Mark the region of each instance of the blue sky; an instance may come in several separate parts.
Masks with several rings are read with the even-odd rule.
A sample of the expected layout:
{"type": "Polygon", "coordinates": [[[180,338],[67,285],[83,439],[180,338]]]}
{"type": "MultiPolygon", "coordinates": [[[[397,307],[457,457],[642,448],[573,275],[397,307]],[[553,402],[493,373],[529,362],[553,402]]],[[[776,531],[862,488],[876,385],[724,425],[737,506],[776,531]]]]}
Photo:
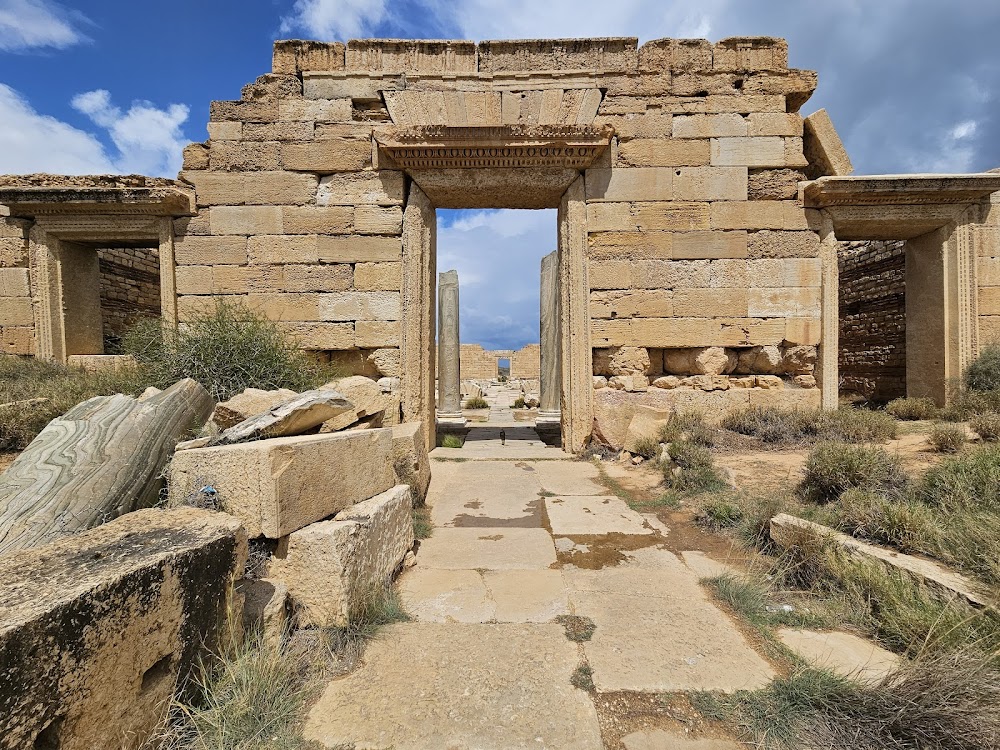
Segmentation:
{"type": "MultiPolygon", "coordinates": [[[[1000,52],[1000,3],[996,0],[733,0],[546,0],[182,0],[161,3],[112,0],[58,3],[52,0],[0,0],[0,173],[49,172],[134,172],[175,176],[184,144],[204,139],[210,100],[238,98],[241,86],[269,70],[273,38],[343,39],[365,36],[483,39],[580,36],[705,37],[714,40],[733,35],[774,35],[789,39],[791,65],[820,71],[820,87],[802,111],[828,108],[859,173],[979,171],[1000,166],[1000,52]]],[[[554,245],[555,215],[543,212],[510,214],[481,213],[442,219],[440,255],[463,271],[463,336],[491,346],[518,347],[537,326],[537,262],[554,245]],[[533,299],[521,298],[525,284],[535,290],[533,299]]]]}

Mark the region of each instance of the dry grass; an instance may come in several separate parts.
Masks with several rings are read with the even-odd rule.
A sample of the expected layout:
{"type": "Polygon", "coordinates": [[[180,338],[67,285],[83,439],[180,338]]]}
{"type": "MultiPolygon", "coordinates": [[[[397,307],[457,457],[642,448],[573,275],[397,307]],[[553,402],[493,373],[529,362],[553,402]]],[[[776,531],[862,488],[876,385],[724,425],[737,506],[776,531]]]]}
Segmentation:
{"type": "Polygon", "coordinates": [[[759,439],[765,443],[777,446],[807,444],[818,441],[838,440],[848,442],[881,442],[897,437],[897,423],[892,417],[882,412],[850,407],[844,407],[832,412],[816,410],[794,411],[768,407],[749,407],[744,409],[733,411],[724,418],[721,424],[725,429],[759,439]]]}
{"type": "Polygon", "coordinates": [[[898,420],[928,420],[937,418],[940,410],[931,398],[898,398],[889,402],[885,408],[886,413],[898,420]]]}
{"type": "Polygon", "coordinates": [[[945,423],[937,423],[932,428],[928,436],[928,440],[933,450],[940,453],[956,453],[964,447],[967,441],[965,429],[961,425],[945,423]]]}
{"type": "MultiPolygon", "coordinates": [[[[471,397],[467,399],[464,405],[464,409],[484,409],[489,408],[489,403],[481,396],[477,396],[475,397],[471,397]]],[[[522,400],[522,407],[523,405],[523,398],[522,400]]]]}
{"type": "Polygon", "coordinates": [[[985,442],[995,442],[1000,441],[1000,414],[993,412],[988,412],[974,417],[970,420],[970,426],[980,437],[985,442]]]}
{"type": "Polygon", "coordinates": [[[686,440],[676,440],[668,445],[668,453],[672,462],[664,464],[663,471],[665,485],[668,489],[687,496],[721,490],[728,487],[715,466],[711,452],[705,447],[686,440]]]}
{"type": "Polygon", "coordinates": [[[825,442],[819,444],[810,452],[805,465],[805,475],[798,489],[801,496],[809,501],[823,503],[838,499],[845,491],[857,487],[863,487],[879,491],[886,494],[898,494],[904,489],[908,481],[898,458],[878,446],[853,445],[842,442],[825,442]]]}

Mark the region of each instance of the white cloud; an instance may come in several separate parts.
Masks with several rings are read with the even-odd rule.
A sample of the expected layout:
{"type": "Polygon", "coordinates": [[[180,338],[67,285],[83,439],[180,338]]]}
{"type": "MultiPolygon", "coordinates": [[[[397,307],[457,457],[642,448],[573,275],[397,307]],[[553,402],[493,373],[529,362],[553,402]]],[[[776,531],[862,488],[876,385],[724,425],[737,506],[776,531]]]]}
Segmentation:
{"type": "Polygon", "coordinates": [[[16,174],[38,172],[49,172],[67,174],[107,173],[117,171],[100,141],[94,136],[57,119],[37,113],[24,98],[8,86],[0,83],[0,173],[16,174]]]}
{"type": "Polygon", "coordinates": [[[48,0],[0,0],[0,51],[21,51],[42,47],[62,49],[87,40],[76,25],[86,22],[85,17],[48,0]]]}
{"type": "Polygon", "coordinates": [[[109,93],[100,89],[74,97],[72,104],[106,131],[115,148],[109,150],[96,135],[77,128],[56,118],[37,112],[25,98],[9,86],[0,83],[0,174],[19,174],[37,172],[64,174],[138,173],[154,176],[175,177],[182,161],[182,150],[187,141],[180,129],[188,114],[187,106],[175,104],[161,110],[147,102],[136,102],[124,113],[112,104],[109,93]]]}
{"type": "Polygon", "coordinates": [[[116,171],[146,174],[175,176],[182,164],[182,150],[188,141],[180,128],[188,118],[189,108],[182,104],[172,104],[161,110],[148,101],[134,101],[128,111],[124,112],[112,103],[110,93],[105,90],[94,90],[77,95],[71,102],[73,107],[90,118],[95,124],[106,129],[118,152],[118,156],[115,160],[116,171]]]}
{"type": "Polygon", "coordinates": [[[555,210],[483,210],[485,211],[439,212],[437,267],[439,271],[455,269],[459,274],[461,336],[464,343],[478,343],[489,349],[519,348],[527,343],[538,342],[538,317],[541,258],[557,247],[557,219],[555,210]]]}
{"type": "Polygon", "coordinates": [[[311,38],[323,41],[339,40],[344,41],[350,38],[361,37],[370,34],[374,28],[386,18],[386,0],[295,0],[292,14],[282,17],[280,29],[282,34],[304,32],[311,38]]]}

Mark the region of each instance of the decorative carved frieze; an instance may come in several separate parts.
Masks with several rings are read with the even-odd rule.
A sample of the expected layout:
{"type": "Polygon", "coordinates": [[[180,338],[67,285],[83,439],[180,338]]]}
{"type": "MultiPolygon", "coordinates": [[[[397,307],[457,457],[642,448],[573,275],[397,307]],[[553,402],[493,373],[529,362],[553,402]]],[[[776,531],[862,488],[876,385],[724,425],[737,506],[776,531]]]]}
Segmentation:
{"type": "Polygon", "coordinates": [[[380,147],[401,169],[431,169],[530,168],[547,167],[587,169],[610,143],[613,131],[608,127],[550,125],[538,126],[512,126],[490,127],[458,127],[438,126],[398,129],[375,136],[380,147]]]}
{"type": "Polygon", "coordinates": [[[64,216],[68,215],[85,216],[112,215],[141,216],[185,216],[194,214],[193,192],[176,187],[142,187],[122,186],[118,187],[64,186],[29,186],[11,185],[0,187],[0,204],[8,207],[12,216],[31,218],[43,216],[64,216]]]}
{"type": "Polygon", "coordinates": [[[846,177],[823,177],[806,184],[804,190],[805,206],[813,208],[824,208],[834,206],[868,206],[958,204],[974,202],[989,194],[1000,190],[1000,175],[984,173],[959,175],[905,175],[846,177]]]}

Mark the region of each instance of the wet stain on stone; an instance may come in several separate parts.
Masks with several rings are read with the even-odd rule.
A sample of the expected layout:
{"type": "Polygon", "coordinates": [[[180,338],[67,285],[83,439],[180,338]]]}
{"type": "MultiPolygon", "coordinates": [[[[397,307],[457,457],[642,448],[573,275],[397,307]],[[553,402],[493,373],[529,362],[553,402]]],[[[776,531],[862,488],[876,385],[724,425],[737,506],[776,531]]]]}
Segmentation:
{"type": "MultiPolygon", "coordinates": [[[[525,515],[511,518],[500,518],[462,514],[455,517],[452,522],[453,527],[476,528],[544,528],[542,511],[544,504],[542,498],[535,498],[525,504],[525,515]]],[[[471,508],[471,504],[464,506],[471,508]]]]}
{"type": "Polygon", "coordinates": [[[557,544],[557,565],[572,565],[578,568],[594,570],[617,566],[627,560],[626,552],[652,547],[664,547],[665,538],[657,534],[636,535],[617,533],[598,535],[577,535],[566,537],[574,542],[574,547],[566,550],[559,550],[557,544]]]}
{"type": "Polygon", "coordinates": [[[531,472],[536,472],[535,468],[521,461],[519,461],[514,464],[515,467],[520,468],[526,471],[531,472]]]}
{"type": "Polygon", "coordinates": [[[495,535],[483,536],[479,537],[479,540],[497,541],[504,538],[504,534],[493,534],[495,535]]]}
{"type": "Polygon", "coordinates": [[[482,502],[477,500],[478,501],[471,501],[462,507],[473,509],[480,509],[482,506],[482,502]]]}

